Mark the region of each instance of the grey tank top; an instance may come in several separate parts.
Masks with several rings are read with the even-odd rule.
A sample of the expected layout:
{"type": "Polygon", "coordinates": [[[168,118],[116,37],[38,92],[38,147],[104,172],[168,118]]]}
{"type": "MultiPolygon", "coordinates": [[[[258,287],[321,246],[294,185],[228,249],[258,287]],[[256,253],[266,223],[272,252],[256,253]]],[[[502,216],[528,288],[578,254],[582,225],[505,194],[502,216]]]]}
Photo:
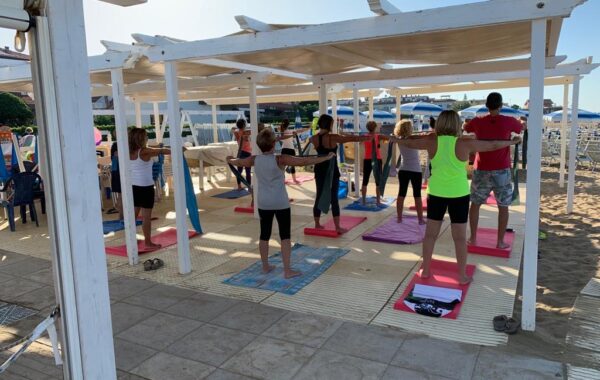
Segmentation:
{"type": "Polygon", "coordinates": [[[290,208],[289,200],[285,184],[285,175],[283,170],[278,166],[275,154],[266,154],[264,155],[257,155],[254,162],[255,172],[257,178],[258,184],[257,204],[259,209],[268,210],[278,210],[290,208]]]}
{"type": "Polygon", "coordinates": [[[421,172],[421,166],[419,154],[419,150],[415,149],[408,148],[404,146],[400,146],[401,160],[401,166],[399,170],[414,172],[421,172]]]}

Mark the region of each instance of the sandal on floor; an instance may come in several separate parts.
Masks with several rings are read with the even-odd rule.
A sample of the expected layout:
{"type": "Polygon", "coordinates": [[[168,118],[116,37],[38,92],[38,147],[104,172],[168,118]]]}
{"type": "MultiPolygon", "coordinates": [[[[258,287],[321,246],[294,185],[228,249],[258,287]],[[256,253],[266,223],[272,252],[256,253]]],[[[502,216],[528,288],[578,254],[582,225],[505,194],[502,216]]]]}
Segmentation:
{"type": "Polygon", "coordinates": [[[507,320],[506,325],[505,333],[511,335],[517,333],[520,326],[520,322],[511,317],[507,320]]]}
{"type": "Polygon", "coordinates": [[[499,332],[503,332],[510,335],[517,333],[520,326],[520,322],[511,317],[507,317],[506,315],[502,315],[494,317],[493,322],[494,330],[499,332]]]}
{"type": "Polygon", "coordinates": [[[164,261],[158,258],[154,258],[153,260],[152,258],[152,269],[155,270],[160,268],[164,266],[164,261]]]}
{"type": "Polygon", "coordinates": [[[508,319],[509,318],[505,315],[500,315],[493,318],[493,324],[494,330],[500,332],[504,332],[506,328],[506,323],[508,319]]]}
{"type": "Polygon", "coordinates": [[[149,259],[149,260],[144,261],[143,266],[145,271],[149,271],[153,269],[153,261],[149,259]]]}

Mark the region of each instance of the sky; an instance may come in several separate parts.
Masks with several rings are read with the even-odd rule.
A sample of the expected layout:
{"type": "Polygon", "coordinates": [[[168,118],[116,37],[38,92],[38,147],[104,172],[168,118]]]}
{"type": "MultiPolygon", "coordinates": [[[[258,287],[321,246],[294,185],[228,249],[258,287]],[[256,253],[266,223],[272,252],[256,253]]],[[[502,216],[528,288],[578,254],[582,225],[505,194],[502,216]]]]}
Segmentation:
{"type": "MultiPolygon", "coordinates": [[[[165,35],[188,40],[194,40],[218,37],[239,31],[238,25],[234,19],[234,15],[246,15],[268,23],[297,24],[323,23],[374,16],[369,9],[367,0],[304,0],[300,2],[296,0],[228,0],[210,1],[188,0],[149,0],[146,4],[125,8],[95,0],[84,0],[88,55],[102,54],[105,50],[99,41],[106,40],[127,43],[132,43],[131,34],[165,35]]],[[[595,29],[600,13],[600,0],[590,0],[575,9],[571,17],[565,20],[559,41],[557,55],[568,55],[567,61],[573,61],[590,56],[596,56],[595,62],[600,62],[600,45],[590,31],[595,29]]],[[[580,108],[600,113],[600,68],[581,81],[580,108]]],[[[403,12],[451,5],[479,2],[471,0],[389,0],[403,12]]],[[[505,102],[522,106],[528,98],[528,88],[508,90],[502,90],[505,102]]],[[[545,98],[551,98],[555,103],[562,104],[563,86],[552,86],[545,89],[545,98]]],[[[0,46],[13,46],[14,33],[0,29],[0,46]]],[[[488,91],[467,92],[468,99],[484,99],[488,91]]],[[[431,94],[436,97],[446,94],[461,101],[465,93],[431,94]]]]}

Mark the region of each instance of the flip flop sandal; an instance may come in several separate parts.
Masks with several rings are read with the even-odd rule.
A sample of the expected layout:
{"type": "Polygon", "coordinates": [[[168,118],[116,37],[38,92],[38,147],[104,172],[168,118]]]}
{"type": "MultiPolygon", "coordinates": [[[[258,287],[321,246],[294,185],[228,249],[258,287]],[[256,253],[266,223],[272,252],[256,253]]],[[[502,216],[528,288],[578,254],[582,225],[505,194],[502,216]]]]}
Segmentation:
{"type": "Polygon", "coordinates": [[[506,325],[504,332],[507,334],[512,335],[518,332],[518,330],[520,326],[520,322],[511,317],[506,322],[505,327],[506,325]]]}
{"type": "Polygon", "coordinates": [[[113,208],[109,209],[106,213],[107,214],[115,214],[119,212],[117,209],[113,208]]]}
{"type": "Polygon", "coordinates": [[[149,260],[144,261],[143,266],[144,266],[144,270],[147,271],[153,270],[153,261],[149,259],[149,260]]]}
{"type": "Polygon", "coordinates": [[[505,315],[500,315],[493,318],[493,326],[495,331],[501,332],[505,332],[508,319],[509,318],[505,315]]]}
{"type": "Polygon", "coordinates": [[[155,270],[160,268],[164,266],[164,261],[158,258],[154,258],[153,260],[152,258],[152,269],[155,270]]]}

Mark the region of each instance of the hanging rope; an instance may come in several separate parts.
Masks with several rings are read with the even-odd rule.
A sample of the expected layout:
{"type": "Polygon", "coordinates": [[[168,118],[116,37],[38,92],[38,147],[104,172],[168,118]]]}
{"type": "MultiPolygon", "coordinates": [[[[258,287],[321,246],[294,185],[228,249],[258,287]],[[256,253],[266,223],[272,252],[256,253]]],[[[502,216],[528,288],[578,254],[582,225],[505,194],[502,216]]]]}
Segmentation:
{"type": "Polygon", "coordinates": [[[296,146],[298,151],[298,155],[301,157],[302,157],[304,153],[301,146],[301,142],[299,137],[298,134],[295,134],[295,138],[296,146]]]}

